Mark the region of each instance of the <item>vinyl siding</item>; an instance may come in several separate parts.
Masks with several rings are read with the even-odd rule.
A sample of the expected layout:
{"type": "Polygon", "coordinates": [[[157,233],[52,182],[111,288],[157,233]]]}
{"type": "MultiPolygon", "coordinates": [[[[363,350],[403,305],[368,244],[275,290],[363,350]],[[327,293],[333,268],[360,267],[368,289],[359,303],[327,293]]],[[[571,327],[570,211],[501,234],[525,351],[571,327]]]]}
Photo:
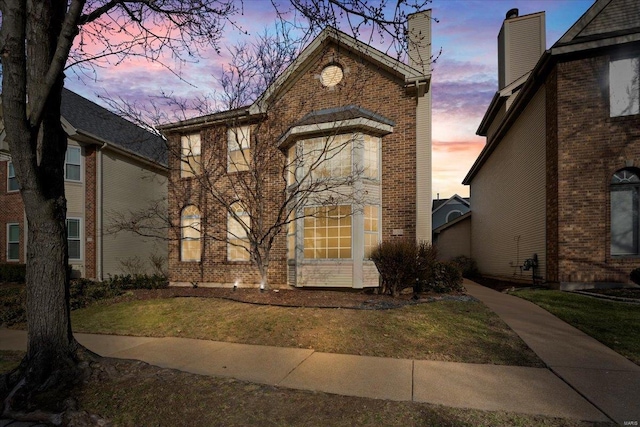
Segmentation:
{"type": "MultiPolygon", "coordinates": [[[[481,272],[488,275],[509,276],[520,275],[520,267],[525,259],[537,253],[539,261],[539,275],[545,275],[545,199],[546,195],[545,180],[545,88],[541,87],[517,120],[511,127],[490,157],[471,182],[471,204],[473,210],[471,255],[477,260],[481,272]]],[[[530,277],[531,272],[523,272],[524,277],[530,277]]]]}
{"type": "Polygon", "coordinates": [[[460,255],[471,256],[471,222],[472,218],[469,217],[449,227],[439,233],[436,245],[438,253],[438,258],[441,260],[448,261],[460,255]]]}
{"type": "Polygon", "coordinates": [[[125,213],[147,208],[154,202],[162,199],[166,200],[166,179],[158,174],[134,164],[132,160],[109,151],[102,152],[103,196],[102,204],[103,226],[104,231],[102,249],[103,273],[105,277],[109,275],[122,274],[122,262],[137,257],[144,263],[146,269],[142,273],[153,273],[148,258],[153,254],[167,258],[167,241],[144,237],[128,232],[120,232],[112,235],[107,232],[113,223],[114,213],[125,213]]]}
{"type": "MultiPolygon", "coordinates": [[[[84,149],[81,148],[81,157],[80,182],[72,181],[65,181],[65,196],[67,200],[67,218],[71,218],[80,219],[81,235],[80,234],[81,242],[80,246],[81,260],[68,260],[74,271],[73,276],[85,277],[86,250],[86,218],[85,211],[86,201],[85,197],[86,175],[86,165],[84,149]]],[[[79,146],[75,141],[69,140],[68,143],[71,146],[79,146]]]]}
{"type": "Polygon", "coordinates": [[[353,273],[353,262],[350,260],[346,261],[300,263],[297,268],[298,278],[296,285],[299,286],[322,287],[352,287],[353,273]]]}
{"type": "Polygon", "coordinates": [[[505,20],[501,31],[498,36],[499,54],[499,88],[503,88],[533,69],[538,60],[546,48],[545,29],[545,16],[543,12],[505,20]]]}

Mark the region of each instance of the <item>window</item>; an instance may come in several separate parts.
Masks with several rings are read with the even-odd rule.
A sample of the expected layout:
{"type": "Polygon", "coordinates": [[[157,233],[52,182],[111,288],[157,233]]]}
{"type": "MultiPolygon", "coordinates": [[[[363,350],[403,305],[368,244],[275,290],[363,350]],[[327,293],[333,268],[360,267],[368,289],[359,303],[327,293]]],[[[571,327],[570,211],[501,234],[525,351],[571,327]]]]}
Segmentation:
{"type": "Polygon", "coordinates": [[[228,129],[228,172],[248,171],[251,163],[250,138],[250,126],[242,126],[228,129]]]}
{"type": "Polygon", "coordinates": [[[448,222],[452,220],[461,216],[462,216],[462,212],[458,210],[453,210],[447,214],[445,222],[448,222]]]}
{"type": "Polygon", "coordinates": [[[15,175],[15,170],[12,162],[7,162],[8,175],[7,192],[18,191],[19,189],[17,179],[15,175]]]}
{"type": "Polygon", "coordinates": [[[615,256],[634,255],[638,255],[639,243],[639,198],[640,180],[636,170],[630,169],[623,169],[614,174],[611,184],[611,196],[610,200],[611,208],[611,254],[615,256]]]}
{"type": "Polygon", "coordinates": [[[7,224],[7,261],[19,261],[20,255],[20,250],[19,246],[20,233],[19,224],[7,224]]]}
{"type": "Polygon", "coordinates": [[[311,177],[315,179],[345,177],[351,176],[352,168],[352,142],[355,135],[349,134],[347,135],[339,135],[328,137],[322,137],[305,140],[303,144],[304,158],[304,164],[305,168],[312,168],[311,177]]]}
{"type": "Polygon", "coordinates": [[[609,73],[610,107],[610,116],[613,117],[640,114],[640,58],[628,58],[610,62],[609,73]]]}
{"type": "Polygon", "coordinates": [[[328,87],[334,87],[342,81],[344,74],[343,69],[339,65],[335,64],[330,64],[323,68],[320,75],[320,79],[323,86],[328,87]]]}
{"type": "Polygon", "coordinates": [[[65,157],[65,179],[69,181],[81,181],[81,151],[80,147],[68,146],[65,157]]]}
{"type": "Polygon", "coordinates": [[[181,177],[192,177],[201,172],[201,139],[199,134],[194,134],[190,135],[183,135],[181,138],[181,177]]]}
{"type": "Polygon", "coordinates": [[[227,243],[227,256],[229,261],[250,261],[250,248],[248,236],[248,232],[251,224],[249,215],[241,203],[236,202],[231,207],[236,217],[230,212],[228,213],[227,234],[228,232],[227,243]]]}
{"type": "Polygon", "coordinates": [[[200,261],[201,257],[201,232],[200,211],[196,206],[190,205],[183,209],[181,217],[181,261],[200,261]]]}
{"type": "Polygon", "coordinates": [[[81,225],[80,227],[81,219],[75,219],[71,218],[66,220],[66,224],[68,247],[68,254],[70,260],[81,260],[81,225]]]}
{"type": "Polygon", "coordinates": [[[304,209],[304,257],[308,259],[326,259],[351,258],[351,225],[352,219],[350,206],[344,205],[345,206],[321,207],[308,207],[304,209]]]}
{"type": "Polygon", "coordinates": [[[364,173],[364,177],[376,180],[379,179],[379,152],[380,138],[367,135],[364,135],[364,148],[363,153],[364,173]]]}
{"type": "Polygon", "coordinates": [[[378,247],[379,241],[379,206],[364,206],[364,252],[365,258],[370,258],[370,255],[374,248],[378,247]]]}
{"type": "Polygon", "coordinates": [[[289,221],[287,225],[287,259],[290,260],[295,259],[296,255],[296,235],[295,212],[292,212],[289,217],[289,221]]]}

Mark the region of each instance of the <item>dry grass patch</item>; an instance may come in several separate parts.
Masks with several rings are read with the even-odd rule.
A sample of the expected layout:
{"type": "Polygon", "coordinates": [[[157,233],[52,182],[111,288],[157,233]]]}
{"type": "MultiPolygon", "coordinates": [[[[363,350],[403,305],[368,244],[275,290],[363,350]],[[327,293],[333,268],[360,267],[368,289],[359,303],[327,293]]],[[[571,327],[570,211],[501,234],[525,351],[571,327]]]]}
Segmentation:
{"type": "Polygon", "coordinates": [[[172,336],[250,344],[306,348],[324,352],[416,359],[530,366],[543,366],[542,362],[507,325],[480,302],[445,301],[407,306],[390,310],[358,310],[263,306],[210,298],[172,298],[137,301],[130,301],[109,305],[97,305],[72,312],[72,324],[76,332],[145,336],[172,336]]]}

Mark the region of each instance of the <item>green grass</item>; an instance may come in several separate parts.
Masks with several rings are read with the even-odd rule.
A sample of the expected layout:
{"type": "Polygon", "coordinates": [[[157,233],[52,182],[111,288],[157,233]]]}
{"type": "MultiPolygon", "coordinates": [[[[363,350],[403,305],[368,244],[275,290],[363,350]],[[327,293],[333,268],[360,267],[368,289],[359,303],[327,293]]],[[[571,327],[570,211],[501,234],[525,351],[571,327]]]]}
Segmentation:
{"type": "Polygon", "coordinates": [[[559,291],[543,290],[524,290],[514,292],[512,294],[533,302],[563,320],[586,333],[637,364],[640,364],[640,305],[616,302],[559,291]]]}
{"type": "Polygon", "coordinates": [[[530,366],[544,366],[540,360],[504,322],[482,304],[475,302],[443,301],[388,310],[362,310],[283,307],[254,305],[212,298],[170,298],[96,305],[72,312],[72,324],[75,332],[164,337],[170,336],[285,347],[312,348],[316,351],[386,357],[530,366]]]}
{"type": "Polygon", "coordinates": [[[0,350],[0,374],[10,371],[18,366],[24,355],[24,352],[18,351],[4,350],[0,350]]]}

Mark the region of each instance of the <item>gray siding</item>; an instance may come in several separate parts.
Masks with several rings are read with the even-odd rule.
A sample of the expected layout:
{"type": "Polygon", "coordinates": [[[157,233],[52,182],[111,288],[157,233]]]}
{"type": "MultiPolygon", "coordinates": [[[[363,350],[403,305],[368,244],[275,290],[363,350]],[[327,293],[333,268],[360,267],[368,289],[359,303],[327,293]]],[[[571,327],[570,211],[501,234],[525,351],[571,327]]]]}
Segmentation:
{"type": "MultiPolygon", "coordinates": [[[[525,259],[537,253],[540,265],[540,274],[544,275],[546,262],[545,243],[546,186],[545,161],[545,88],[542,86],[472,181],[471,186],[471,204],[473,210],[471,255],[477,260],[480,269],[483,274],[511,277],[520,275],[520,267],[525,259]]],[[[523,277],[530,277],[531,272],[525,272],[523,277]]]]}
{"type": "Polygon", "coordinates": [[[102,248],[103,276],[122,274],[122,261],[132,260],[135,256],[144,264],[145,268],[141,273],[152,273],[149,257],[153,254],[167,258],[167,242],[163,240],[145,237],[128,232],[108,233],[113,223],[113,217],[119,213],[125,214],[150,207],[152,203],[162,199],[166,200],[166,178],[155,172],[135,164],[133,160],[110,151],[104,151],[102,155],[102,200],[103,228],[104,232],[102,248]]]}
{"type": "Polygon", "coordinates": [[[460,255],[471,256],[471,225],[472,217],[468,217],[448,227],[439,233],[436,245],[438,253],[438,259],[448,261],[460,255]]]}

